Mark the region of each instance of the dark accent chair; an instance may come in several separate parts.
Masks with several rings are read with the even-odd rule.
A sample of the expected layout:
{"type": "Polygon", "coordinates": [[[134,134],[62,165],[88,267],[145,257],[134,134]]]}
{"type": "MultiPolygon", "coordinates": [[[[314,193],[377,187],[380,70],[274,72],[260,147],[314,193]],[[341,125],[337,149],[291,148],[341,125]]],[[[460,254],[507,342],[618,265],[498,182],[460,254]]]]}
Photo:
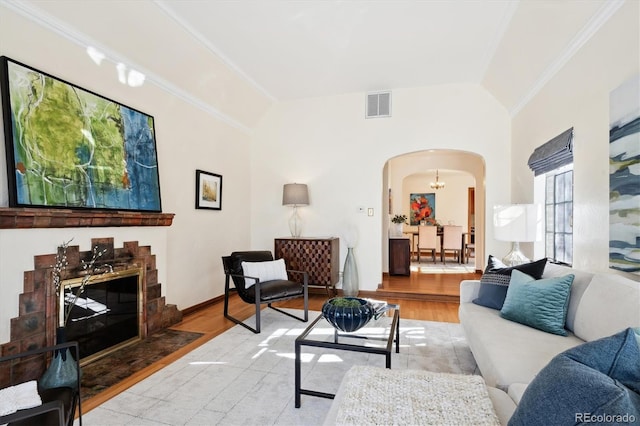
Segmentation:
{"type": "Polygon", "coordinates": [[[260,305],[266,303],[268,307],[286,315],[304,322],[308,322],[308,274],[303,271],[287,270],[288,280],[273,280],[261,282],[258,278],[243,275],[242,262],[251,262],[274,261],[271,251],[242,251],[231,253],[231,255],[222,257],[225,275],[224,317],[256,333],[260,333],[260,305]],[[246,303],[255,304],[255,329],[228,314],[229,296],[232,291],[236,291],[241,299],[246,303]],[[272,306],[272,303],[292,299],[304,296],[304,314],[303,318],[294,315],[272,306]],[[254,280],[255,284],[246,289],[245,279],[254,280]],[[232,280],[235,288],[230,287],[232,280]],[[301,283],[297,278],[302,277],[301,283]]]}
{"type": "Polygon", "coordinates": [[[0,357],[0,377],[2,381],[0,388],[17,385],[32,380],[38,380],[43,374],[56,351],[69,349],[77,368],[77,379],[75,388],[63,387],[48,389],[42,389],[38,385],[38,392],[42,401],[42,405],[17,411],[11,414],[0,416],[0,424],[8,424],[12,426],[18,426],[35,425],[39,426],[46,425],[73,426],[77,406],[78,424],[82,426],[82,419],[80,385],[79,347],[77,342],[74,341],[11,355],[0,357]]]}

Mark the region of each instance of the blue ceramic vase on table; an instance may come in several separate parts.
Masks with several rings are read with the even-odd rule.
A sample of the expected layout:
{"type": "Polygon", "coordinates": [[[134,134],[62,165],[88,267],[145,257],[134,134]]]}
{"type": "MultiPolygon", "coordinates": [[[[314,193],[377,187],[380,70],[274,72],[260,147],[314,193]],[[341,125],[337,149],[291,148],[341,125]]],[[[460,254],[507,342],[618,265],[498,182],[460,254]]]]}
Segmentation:
{"type": "Polygon", "coordinates": [[[352,332],[357,330],[366,325],[374,317],[374,309],[372,305],[369,301],[363,299],[351,297],[340,297],[331,299],[324,303],[322,309],[322,313],[325,319],[334,327],[344,332],[352,332]],[[337,299],[343,299],[349,301],[356,301],[357,305],[352,307],[342,306],[337,306],[332,303],[337,299]]]}

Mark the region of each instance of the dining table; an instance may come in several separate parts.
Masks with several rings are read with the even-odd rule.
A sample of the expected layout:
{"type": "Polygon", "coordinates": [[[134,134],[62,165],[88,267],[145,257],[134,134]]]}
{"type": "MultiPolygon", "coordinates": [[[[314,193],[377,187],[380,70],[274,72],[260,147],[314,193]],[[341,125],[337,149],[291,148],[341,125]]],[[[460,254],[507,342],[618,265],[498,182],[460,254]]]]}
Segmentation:
{"type": "MultiPolygon", "coordinates": [[[[461,238],[460,254],[458,263],[466,263],[465,257],[466,253],[465,246],[465,242],[468,236],[473,236],[475,233],[463,232],[461,238]]],[[[411,252],[416,246],[416,239],[419,246],[419,232],[416,230],[409,231],[404,231],[403,233],[411,236],[411,252]]],[[[439,230],[437,234],[440,238],[440,245],[442,248],[443,238],[443,231],[439,230]]]]}

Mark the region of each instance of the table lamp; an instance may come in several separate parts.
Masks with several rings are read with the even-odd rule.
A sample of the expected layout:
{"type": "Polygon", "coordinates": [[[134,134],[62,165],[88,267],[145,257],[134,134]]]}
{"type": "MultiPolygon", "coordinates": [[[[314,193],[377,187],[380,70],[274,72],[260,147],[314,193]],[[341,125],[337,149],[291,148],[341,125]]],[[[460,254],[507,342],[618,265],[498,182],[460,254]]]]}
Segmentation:
{"type": "Polygon", "coordinates": [[[297,211],[297,207],[309,205],[308,189],[306,184],[301,184],[294,183],[290,184],[285,184],[283,188],[283,199],[282,204],[285,206],[293,206],[293,212],[289,220],[289,226],[292,237],[296,238],[301,237],[302,223],[297,211]]]}
{"type": "Polygon", "coordinates": [[[530,261],[520,250],[519,243],[536,241],[538,238],[538,205],[534,204],[516,204],[512,205],[502,205],[494,206],[494,236],[497,241],[512,241],[512,250],[502,260],[505,265],[512,266],[530,262],[530,261]]]}

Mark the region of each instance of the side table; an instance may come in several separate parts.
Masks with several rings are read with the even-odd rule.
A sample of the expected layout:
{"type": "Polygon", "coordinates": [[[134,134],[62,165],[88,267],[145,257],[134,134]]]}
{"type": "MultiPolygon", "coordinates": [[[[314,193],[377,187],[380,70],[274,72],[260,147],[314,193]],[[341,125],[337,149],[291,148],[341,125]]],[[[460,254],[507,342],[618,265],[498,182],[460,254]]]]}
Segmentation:
{"type": "Polygon", "coordinates": [[[410,275],[410,238],[389,238],[389,275],[410,275]]]}
{"type": "Polygon", "coordinates": [[[308,273],[308,282],[310,286],[321,286],[325,288],[329,296],[336,293],[335,286],[339,280],[339,238],[300,238],[276,238],[274,254],[275,259],[284,258],[288,270],[304,271],[308,273]]]}

